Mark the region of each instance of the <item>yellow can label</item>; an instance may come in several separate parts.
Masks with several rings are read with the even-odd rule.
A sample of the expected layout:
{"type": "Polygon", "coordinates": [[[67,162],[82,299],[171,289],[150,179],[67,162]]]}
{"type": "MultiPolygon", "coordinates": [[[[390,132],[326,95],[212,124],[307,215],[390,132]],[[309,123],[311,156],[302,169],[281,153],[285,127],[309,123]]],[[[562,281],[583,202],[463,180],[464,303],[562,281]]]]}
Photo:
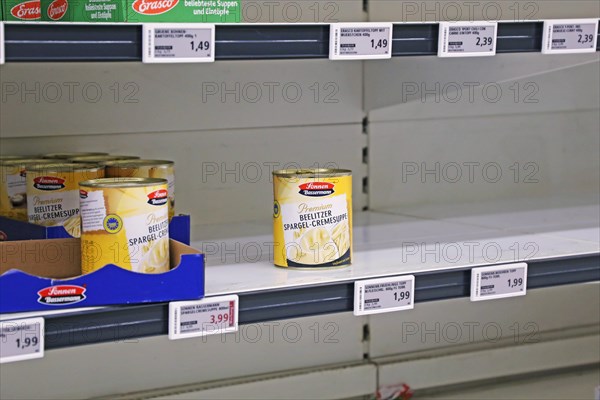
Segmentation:
{"type": "Polygon", "coordinates": [[[96,168],[91,170],[76,170],[54,171],[50,169],[46,170],[27,170],[26,176],[27,182],[27,209],[28,219],[30,223],[47,226],[57,226],[62,225],[72,237],[80,237],[80,223],[79,182],[104,177],[104,168],[96,168]]]}
{"type": "Polygon", "coordinates": [[[2,181],[0,187],[0,215],[10,218],[27,221],[26,182],[25,165],[13,164],[9,165],[0,165],[0,172],[2,181]]]}
{"type": "Polygon", "coordinates": [[[274,262],[276,266],[303,268],[328,267],[336,267],[350,264],[352,256],[352,176],[320,176],[316,178],[286,177],[274,175],[274,262]]]}
{"type": "Polygon", "coordinates": [[[172,165],[167,167],[163,166],[158,167],[150,165],[137,165],[134,159],[130,167],[126,164],[115,166],[107,165],[106,170],[106,177],[128,177],[155,178],[166,179],[168,183],[169,199],[168,209],[169,211],[169,218],[174,217],[175,203],[175,183],[174,168],[172,165]]]}
{"type": "Polygon", "coordinates": [[[129,187],[93,187],[81,186],[80,193],[82,224],[81,246],[82,250],[82,273],[87,274],[109,264],[114,264],[125,269],[142,273],[160,273],[169,271],[168,198],[167,182],[163,184],[129,187]]]}

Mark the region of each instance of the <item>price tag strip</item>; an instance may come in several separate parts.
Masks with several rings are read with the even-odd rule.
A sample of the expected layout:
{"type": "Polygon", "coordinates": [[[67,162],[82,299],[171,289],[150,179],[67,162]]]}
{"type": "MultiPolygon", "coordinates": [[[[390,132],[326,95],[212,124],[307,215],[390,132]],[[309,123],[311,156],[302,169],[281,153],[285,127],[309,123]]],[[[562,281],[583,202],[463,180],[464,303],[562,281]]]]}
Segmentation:
{"type": "Polygon", "coordinates": [[[237,295],[228,295],[205,298],[201,300],[191,301],[171,302],[169,305],[169,339],[172,340],[226,333],[238,331],[239,299],[237,295]]]}
{"type": "Polygon", "coordinates": [[[393,23],[334,23],[330,25],[330,47],[329,59],[334,60],[357,60],[380,59],[389,59],[392,55],[392,37],[393,23]]]}
{"type": "Polygon", "coordinates": [[[143,63],[197,63],[214,62],[215,58],[215,24],[201,24],[143,24],[143,63]]]}
{"type": "Polygon", "coordinates": [[[407,275],[393,277],[364,280],[355,282],[354,291],[354,316],[384,313],[410,309],[414,309],[414,285],[415,279],[414,275],[407,275]]]}
{"type": "Polygon", "coordinates": [[[496,54],[497,32],[497,22],[477,21],[471,22],[439,22],[438,57],[463,57],[486,56],[492,56],[496,54]]]}
{"type": "Polygon", "coordinates": [[[39,358],[43,358],[44,354],[44,319],[40,317],[24,319],[4,321],[0,322],[0,363],[5,363],[39,358]]]}
{"type": "Polygon", "coordinates": [[[5,63],[5,55],[4,36],[4,23],[0,21],[0,65],[5,63]]]}
{"type": "Polygon", "coordinates": [[[487,267],[473,268],[471,275],[471,301],[478,301],[526,295],[527,283],[527,275],[528,265],[525,263],[516,263],[503,265],[487,267]]]}
{"type": "Polygon", "coordinates": [[[561,54],[584,53],[591,53],[596,52],[599,19],[573,19],[571,20],[549,20],[544,22],[542,46],[542,54],[561,54]]]}

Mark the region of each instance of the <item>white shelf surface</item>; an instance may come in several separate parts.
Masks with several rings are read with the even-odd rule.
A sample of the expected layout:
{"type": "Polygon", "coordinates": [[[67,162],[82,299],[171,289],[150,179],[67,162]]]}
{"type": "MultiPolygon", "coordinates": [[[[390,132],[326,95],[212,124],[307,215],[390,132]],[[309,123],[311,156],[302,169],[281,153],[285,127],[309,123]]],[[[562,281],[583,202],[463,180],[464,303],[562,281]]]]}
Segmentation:
{"type": "Polygon", "coordinates": [[[194,228],[192,246],[207,252],[206,291],[207,296],[234,293],[254,292],[311,285],[319,285],[379,277],[462,268],[593,254],[600,253],[600,209],[594,198],[557,199],[492,202],[476,208],[474,204],[455,207],[424,207],[422,215],[417,209],[358,212],[354,214],[354,249],[353,262],[350,267],[309,271],[273,267],[270,244],[273,240],[271,222],[238,224],[234,226],[200,226],[194,228]]]}
{"type": "MultiPolygon", "coordinates": [[[[268,218],[261,222],[194,226],[192,247],[206,251],[206,296],[259,292],[287,288],[298,288],[381,277],[527,261],[596,254],[600,253],[600,207],[589,198],[573,201],[566,199],[546,199],[546,208],[540,208],[540,201],[508,201],[452,207],[427,207],[358,212],[354,213],[354,252],[352,266],[311,271],[279,268],[272,263],[272,224],[268,218]]],[[[0,320],[59,314],[79,313],[104,308],[100,307],[54,311],[5,314],[0,316],[0,320]]]]}

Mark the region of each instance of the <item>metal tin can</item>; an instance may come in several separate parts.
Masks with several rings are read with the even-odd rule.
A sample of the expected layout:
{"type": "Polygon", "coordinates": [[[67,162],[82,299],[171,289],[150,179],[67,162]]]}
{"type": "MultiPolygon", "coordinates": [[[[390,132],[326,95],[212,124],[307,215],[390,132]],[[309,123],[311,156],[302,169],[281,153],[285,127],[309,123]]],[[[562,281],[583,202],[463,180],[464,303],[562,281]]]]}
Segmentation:
{"type": "Polygon", "coordinates": [[[138,160],[128,160],[110,161],[103,163],[106,167],[106,177],[135,177],[158,178],[166,179],[168,183],[169,201],[169,218],[173,217],[175,210],[175,187],[174,162],[166,160],[151,160],[142,159],[138,160]]]}
{"type": "Polygon", "coordinates": [[[350,170],[334,169],[287,169],[273,172],[274,180],[274,262],[275,266],[313,269],[345,266],[351,264],[352,254],[352,178],[350,170]]]}
{"type": "Polygon", "coordinates": [[[58,153],[49,153],[44,155],[43,157],[45,158],[61,160],[68,160],[75,157],[86,156],[91,156],[108,155],[108,153],[100,152],[60,152],[58,153]]]}
{"type": "Polygon", "coordinates": [[[35,159],[39,157],[38,155],[28,155],[30,156],[22,155],[0,155],[0,161],[12,160],[31,159],[35,159]]]}
{"type": "Polygon", "coordinates": [[[84,156],[74,157],[68,160],[69,162],[80,163],[93,163],[102,164],[109,161],[128,160],[138,159],[141,158],[137,156],[115,155],[100,155],[96,156],[84,156]]]}
{"type": "Polygon", "coordinates": [[[72,237],[80,237],[80,215],[79,192],[79,182],[92,179],[104,177],[104,167],[91,164],[55,163],[26,168],[27,189],[27,212],[29,222],[40,225],[49,226],[55,226],[62,225],[72,237]]]}
{"type": "Polygon", "coordinates": [[[80,193],[82,228],[81,241],[82,273],[86,274],[101,268],[107,264],[114,264],[122,268],[142,273],[160,273],[169,271],[168,192],[168,184],[165,179],[149,178],[106,178],[85,181],[80,183],[80,193]]]}
{"type": "Polygon", "coordinates": [[[33,165],[48,164],[52,160],[42,159],[18,159],[0,160],[0,174],[1,178],[0,187],[0,215],[10,218],[27,221],[26,170],[26,168],[33,165]]]}

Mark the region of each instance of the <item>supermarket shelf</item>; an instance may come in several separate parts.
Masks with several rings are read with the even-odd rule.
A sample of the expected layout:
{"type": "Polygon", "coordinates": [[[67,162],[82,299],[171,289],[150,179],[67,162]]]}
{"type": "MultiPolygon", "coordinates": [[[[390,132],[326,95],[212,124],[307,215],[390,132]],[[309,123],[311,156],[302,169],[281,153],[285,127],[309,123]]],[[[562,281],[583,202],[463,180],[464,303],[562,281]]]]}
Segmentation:
{"type": "MultiPolygon", "coordinates": [[[[246,324],[348,311],[353,309],[353,287],[356,280],[385,276],[416,275],[415,302],[420,303],[468,296],[470,292],[470,271],[472,267],[521,261],[529,262],[528,289],[536,289],[560,285],[600,281],[600,258],[598,212],[597,204],[542,210],[522,211],[519,219],[523,225],[510,228],[499,226],[511,216],[509,211],[480,216],[484,226],[461,221],[436,220],[375,212],[366,212],[356,215],[354,234],[355,249],[353,265],[348,268],[320,271],[287,270],[273,267],[270,252],[259,253],[262,244],[269,244],[271,224],[238,224],[234,226],[202,227],[194,236],[199,239],[193,244],[207,253],[207,295],[236,294],[240,296],[240,324],[246,324]],[[458,258],[443,249],[475,248],[475,252],[464,251],[458,258]],[[481,252],[485,248],[501,249],[500,255],[494,256],[481,252]],[[553,226],[542,223],[553,220],[553,226]],[[556,226],[562,222],[565,228],[556,226]]],[[[140,306],[91,308],[48,314],[38,313],[4,314],[2,320],[43,314],[46,319],[46,348],[51,349],[101,342],[118,341],[167,333],[168,304],[152,304],[140,306]]]]}
{"type": "MultiPolygon", "coordinates": [[[[5,23],[5,57],[7,62],[58,61],[142,61],[142,25],[125,24],[20,23],[5,23]]],[[[216,27],[216,48],[215,59],[220,60],[327,58],[329,51],[329,24],[223,24],[216,27]]],[[[393,37],[392,56],[437,55],[438,24],[431,23],[415,24],[394,24],[393,37]]],[[[523,52],[540,52],[541,46],[542,22],[500,22],[498,29],[497,53],[523,52]]]]}

